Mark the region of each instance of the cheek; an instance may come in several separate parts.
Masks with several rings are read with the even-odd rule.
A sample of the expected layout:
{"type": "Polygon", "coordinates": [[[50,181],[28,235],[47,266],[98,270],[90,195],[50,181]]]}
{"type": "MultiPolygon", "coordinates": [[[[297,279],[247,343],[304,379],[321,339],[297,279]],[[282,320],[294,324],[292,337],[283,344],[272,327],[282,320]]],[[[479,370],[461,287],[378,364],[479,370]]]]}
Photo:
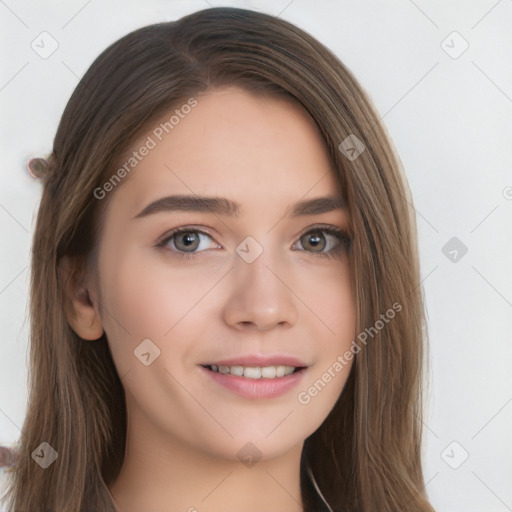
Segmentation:
{"type": "Polygon", "coordinates": [[[356,310],[348,267],[344,267],[341,272],[319,273],[316,277],[314,286],[302,291],[304,297],[307,297],[307,304],[311,306],[312,313],[307,312],[315,326],[315,348],[317,359],[308,376],[304,381],[297,394],[297,402],[302,413],[318,420],[326,417],[338,399],[344,387],[353,364],[355,355],[352,349],[353,343],[356,338],[356,310]]]}
{"type": "Polygon", "coordinates": [[[313,325],[318,334],[318,338],[322,344],[324,352],[337,352],[345,349],[354,340],[356,325],[356,309],[350,277],[350,269],[348,263],[344,261],[339,266],[335,265],[315,268],[307,272],[303,272],[294,290],[299,300],[303,318],[308,324],[313,325]]]}
{"type": "Polygon", "coordinates": [[[313,304],[317,304],[318,313],[325,325],[325,334],[324,338],[331,347],[341,350],[349,337],[351,342],[355,334],[356,321],[355,317],[356,313],[354,300],[350,288],[344,286],[336,290],[331,286],[331,290],[322,294],[318,294],[312,297],[313,304]]]}
{"type": "Polygon", "coordinates": [[[163,258],[142,258],[141,253],[130,254],[125,252],[123,258],[117,258],[112,251],[111,256],[105,263],[101,281],[103,294],[103,323],[116,365],[120,366],[119,373],[128,371],[126,366],[133,366],[133,352],[146,338],[152,341],[164,357],[168,346],[172,345],[174,356],[178,356],[187,348],[187,337],[183,331],[186,330],[189,338],[201,325],[200,319],[204,316],[204,307],[208,301],[202,301],[218,280],[221,273],[197,265],[192,269],[176,263],[168,262],[163,258]]]}

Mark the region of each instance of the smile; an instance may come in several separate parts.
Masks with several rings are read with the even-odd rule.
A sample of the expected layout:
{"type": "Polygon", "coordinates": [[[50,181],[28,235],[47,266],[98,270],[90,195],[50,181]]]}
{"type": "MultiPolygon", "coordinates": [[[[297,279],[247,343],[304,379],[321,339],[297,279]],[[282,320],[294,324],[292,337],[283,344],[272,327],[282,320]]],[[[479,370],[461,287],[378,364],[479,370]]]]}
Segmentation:
{"type": "Polygon", "coordinates": [[[208,386],[215,385],[213,389],[226,390],[244,398],[253,399],[265,399],[277,397],[286,393],[299,385],[308,369],[304,366],[277,365],[257,366],[209,364],[211,365],[199,365],[200,372],[206,377],[208,386]]]}
{"type": "Polygon", "coordinates": [[[266,366],[262,367],[258,366],[249,366],[235,365],[231,366],[223,365],[206,365],[205,367],[214,372],[220,373],[225,375],[228,374],[244,377],[251,379],[272,379],[284,377],[300,370],[298,367],[282,365],[274,366],[266,366]]]}

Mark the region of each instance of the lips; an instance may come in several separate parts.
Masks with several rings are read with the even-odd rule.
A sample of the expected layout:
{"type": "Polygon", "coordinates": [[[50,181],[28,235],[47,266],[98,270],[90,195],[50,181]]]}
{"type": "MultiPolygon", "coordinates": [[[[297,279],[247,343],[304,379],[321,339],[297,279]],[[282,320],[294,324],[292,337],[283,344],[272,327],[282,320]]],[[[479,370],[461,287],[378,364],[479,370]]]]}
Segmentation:
{"type": "MultiPolygon", "coordinates": [[[[242,397],[252,399],[265,399],[274,398],[289,392],[301,382],[307,370],[307,366],[276,365],[264,366],[222,365],[199,365],[200,372],[209,382],[213,382],[225,389],[242,397]]],[[[270,362],[284,362],[284,358],[271,358],[270,362]]],[[[239,358],[235,362],[246,362],[249,358],[239,358]]],[[[292,358],[296,364],[303,364],[295,358],[292,358]]],[[[234,360],[224,360],[218,362],[230,362],[234,360]]],[[[286,362],[292,362],[288,358],[286,362]]]]}
{"type": "Polygon", "coordinates": [[[253,354],[249,355],[221,359],[200,365],[203,373],[225,388],[246,398],[267,398],[276,397],[287,392],[297,385],[303,378],[308,366],[304,361],[295,356],[284,354],[253,354]]]}

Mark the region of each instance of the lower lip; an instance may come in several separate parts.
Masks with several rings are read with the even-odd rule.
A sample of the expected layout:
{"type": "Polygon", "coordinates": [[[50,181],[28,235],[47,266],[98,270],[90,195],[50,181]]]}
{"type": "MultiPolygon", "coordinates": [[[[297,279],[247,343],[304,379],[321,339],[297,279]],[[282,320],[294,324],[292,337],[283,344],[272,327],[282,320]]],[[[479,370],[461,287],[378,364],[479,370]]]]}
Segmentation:
{"type": "Polygon", "coordinates": [[[209,377],[222,386],[239,395],[246,398],[270,398],[282,395],[297,385],[302,379],[305,372],[306,368],[291,374],[283,377],[254,379],[216,372],[210,370],[200,365],[201,370],[206,373],[209,377]]]}

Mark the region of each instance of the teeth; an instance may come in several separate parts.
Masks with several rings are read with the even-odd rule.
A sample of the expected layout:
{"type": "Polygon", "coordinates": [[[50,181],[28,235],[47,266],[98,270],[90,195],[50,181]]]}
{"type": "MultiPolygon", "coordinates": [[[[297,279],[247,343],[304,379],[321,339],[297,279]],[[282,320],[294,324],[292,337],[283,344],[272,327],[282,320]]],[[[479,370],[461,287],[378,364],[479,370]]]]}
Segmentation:
{"type": "Polygon", "coordinates": [[[277,366],[257,367],[247,367],[239,365],[230,366],[222,365],[211,365],[210,367],[212,371],[221,373],[222,374],[226,374],[230,373],[234,375],[254,379],[262,379],[260,378],[272,379],[277,377],[281,377],[289,375],[294,372],[295,367],[281,365],[277,366]]]}
{"type": "Polygon", "coordinates": [[[245,375],[244,374],[244,370],[243,366],[234,366],[230,367],[227,368],[230,368],[230,373],[234,375],[241,376],[245,375]]]}
{"type": "Polygon", "coordinates": [[[262,373],[261,368],[257,367],[245,367],[243,370],[243,376],[249,378],[256,379],[260,379],[262,375],[262,373]]]}
{"type": "Polygon", "coordinates": [[[261,377],[266,378],[275,378],[276,376],[276,368],[273,366],[269,366],[271,367],[263,367],[261,370],[261,377]]]}

